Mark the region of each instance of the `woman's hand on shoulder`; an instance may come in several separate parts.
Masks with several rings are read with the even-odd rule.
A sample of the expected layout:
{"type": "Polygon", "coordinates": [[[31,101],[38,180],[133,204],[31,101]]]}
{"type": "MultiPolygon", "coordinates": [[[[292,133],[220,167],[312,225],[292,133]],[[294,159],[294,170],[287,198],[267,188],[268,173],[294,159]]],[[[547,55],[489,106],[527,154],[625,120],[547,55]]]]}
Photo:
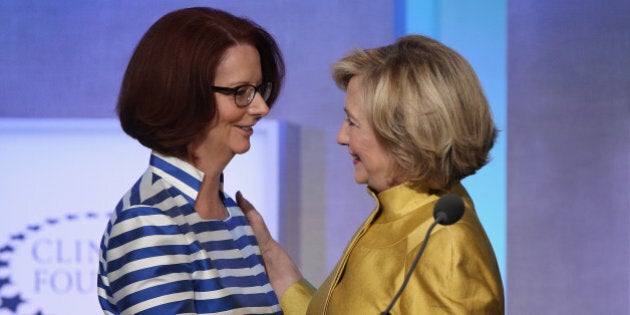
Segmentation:
{"type": "Polygon", "coordinates": [[[243,197],[242,193],[239,190],[236,194],[237,203],[244,213],[250,224],[253,230],[263,258],[266,270],[272,286],[278,297],[280,299],[287,289],[302,278],[301,273],[288,254],[272,237],[265,223],[263,218],[250,202],[243,197]]]}

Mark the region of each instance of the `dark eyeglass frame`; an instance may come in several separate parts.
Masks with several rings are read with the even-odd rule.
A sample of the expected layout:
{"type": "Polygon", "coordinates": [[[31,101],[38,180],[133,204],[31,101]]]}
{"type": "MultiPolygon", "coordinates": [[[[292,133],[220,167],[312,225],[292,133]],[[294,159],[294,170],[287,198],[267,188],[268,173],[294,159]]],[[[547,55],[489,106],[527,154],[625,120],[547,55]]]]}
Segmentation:
{"type": "Polygon", "coordinates": [[[262,97],[265,102],[267,102],[271,94],[273,86],[272,82],[264,82],[257,86],[249,84],[240,85],[232,88],[231,87],[213,86],[210,87],[215,91],[227,95],[233,95],[235,104],[241,108],[249,106],[253,101],[255,97],[255,93],[258,92],[262,97]],[[239,95],[242,99],[243,95],[246,95],[245,102],[239,101],[239,95]]]}

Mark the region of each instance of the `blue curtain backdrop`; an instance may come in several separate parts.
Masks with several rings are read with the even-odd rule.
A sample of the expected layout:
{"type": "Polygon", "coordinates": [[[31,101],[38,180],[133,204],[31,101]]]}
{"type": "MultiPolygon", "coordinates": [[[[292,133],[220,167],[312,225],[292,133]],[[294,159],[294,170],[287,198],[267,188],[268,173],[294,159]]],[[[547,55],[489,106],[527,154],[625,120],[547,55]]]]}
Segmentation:
{"type": "Polygon", "coordinates": [[[507,68],[506,60],[507,0],[474,1],[406,0],[396,0],[396,36],[414,33],[422,34],[435,38],[456,50],[468,60],[478,75],[490,104],[497,127],[500,131],[497,141],[491,152],[491,162],[471,178],[465,179],[464,183],[474,201],[480,218],[492,242],[501,270],[504,281],[506,280],[506,224],[506,213],[507,191],[506,185],[507,169],[506,163],[507,147],[507,68]]]}

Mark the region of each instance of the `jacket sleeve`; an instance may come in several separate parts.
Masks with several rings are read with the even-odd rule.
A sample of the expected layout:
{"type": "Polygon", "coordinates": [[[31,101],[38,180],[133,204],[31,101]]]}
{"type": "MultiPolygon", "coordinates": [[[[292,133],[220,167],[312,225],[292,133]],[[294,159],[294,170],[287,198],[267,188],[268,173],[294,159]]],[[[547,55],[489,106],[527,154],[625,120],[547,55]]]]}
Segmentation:
{"type": "MultiPolygon", "coordinates": [[[[400,314],[410,314],[418,310],[422,310],[431,314],[504,314],[503,292],[502,283],[495,257],[491,247],[483,231],[474,224],[463,222],[458,224],[437,230],[433,233],[419,264],[414,271],[412,278],[400,299],[399,306],[400,314]]],[[[417,252],[410,252],[407,261],[411,261],[417,252]]]]}
{"type": "Polygon", "coordinates": [[[107,273],[111,292],[112,301],[120,314],[136,314],[141,310],[148,313],[161,314],[192,313],[196,312],[194,300],[195,296],[193,287],[194,281],[191,277],[190,265],[190,258],[182,248],[187,241],[169,216],[165,215],[163,211],[150,207],[134,207],[125,211],[123,215],[118,216],[112,227],[108,241],[109,246],[105,252],[107,273]]]}
{"type": "Polygon", "coordinates": [[[311,299],[316,289],[305,279],[303,278],[294,284],[285,292],[280,300],[281,307],[285,315],[302,315],[306,314],[307,309],[309,305],[311,299]]]}

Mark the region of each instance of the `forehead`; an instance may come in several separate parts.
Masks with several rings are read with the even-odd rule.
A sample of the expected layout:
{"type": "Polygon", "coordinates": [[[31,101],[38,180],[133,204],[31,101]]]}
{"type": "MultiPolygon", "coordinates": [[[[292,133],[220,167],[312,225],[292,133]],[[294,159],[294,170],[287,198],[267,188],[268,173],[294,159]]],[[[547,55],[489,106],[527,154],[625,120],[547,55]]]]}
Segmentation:
{"type": "Polygon", "coordinates": [[[220,83],[232,84],[241,83],[249,83],[257,81],[262,76],[260,58],[259,54],[255,47],[249,44],[239,44],[232,46],[225,51],[216,69],[215,81],[221,81],[220,83]]]}
{"type": "Polygon", "coordinates": [[[351,78],[347,86],[346,93],[346,97],[344,109],[349,115],[358,116],[364,116],[364,105],[363,107],[364,99],[363,90],[361,84],[361,77],[356,76],[351,78]]]}

